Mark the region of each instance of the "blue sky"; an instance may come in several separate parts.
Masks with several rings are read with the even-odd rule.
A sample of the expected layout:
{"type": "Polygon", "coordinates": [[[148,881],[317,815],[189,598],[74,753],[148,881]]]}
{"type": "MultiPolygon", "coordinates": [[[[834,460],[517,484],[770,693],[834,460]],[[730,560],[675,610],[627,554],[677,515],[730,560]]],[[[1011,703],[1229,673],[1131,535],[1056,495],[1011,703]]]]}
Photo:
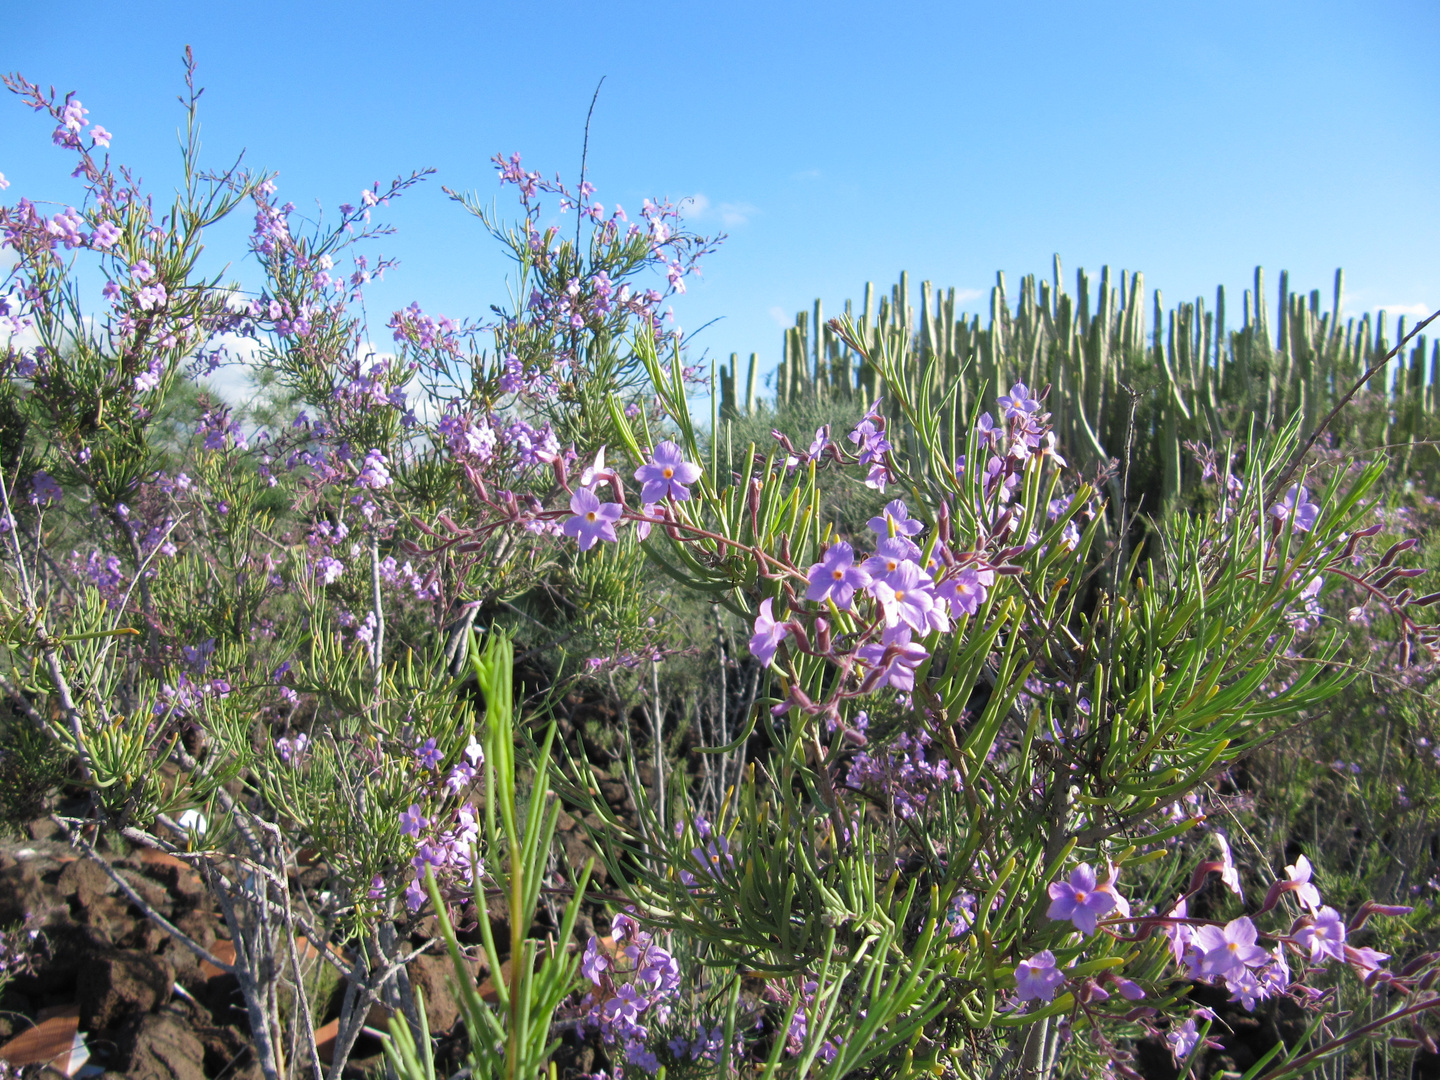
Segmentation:
{"type": "MultiPolygon", "coordinates": [[[[1347,268],[1348,312],[1440,304],[1440,5],[1381,0],[1358,3],[1057,3],[1008,4],[624,3],[198,4],[138,2],[16,6],[5,15],[0,67],[79,94],[94,119],[115,133],[113,152],[162,190],[174,183],[182,48],[193,44],[200,64],[206,154],[215,166],[245,148],[250,164],[279,172],[280,192],[303,208],[354,201],[361,187],[425,165],[439,176],[388,212],[400,232],[378,248],[403,262],[372,295],[372,311],[386,313],[413,300],[447,316],[479,316],[505,297],[506,261],[482,228],[444,198],[440,183],[500,197],[489,156],[518,150],[531,168],[577,176],[585,112],[598,79],[606,77],[592,125],[589,174],[602,202],[637,208],[644,196],[697,197],[696,227],[730,234],[676,310],[687,331],[717,319],[692,344],[717,356],[758,351],[767,370],[780,358],[780,324],[821,296],[832,311],[872,280],[885,289],[901,271],[976,294],[968,307],[981,311],[996,271],[1048,273],[1054,251],[1067,267],[1142,269],[1170,302],[1228,286],[1234,311],[1255,264],[1266,266],[1272,306],[1282,267],[1296,288],[1329,288],[1335,266],[1347,268]]],[[[13,184],[3,197],[73,199],[66,154],[49,146],[47,125],[14,100],[0,100],[0,169],[13,184]]],[[[248,220],[214,239],[238,255],[248,220]]]]}

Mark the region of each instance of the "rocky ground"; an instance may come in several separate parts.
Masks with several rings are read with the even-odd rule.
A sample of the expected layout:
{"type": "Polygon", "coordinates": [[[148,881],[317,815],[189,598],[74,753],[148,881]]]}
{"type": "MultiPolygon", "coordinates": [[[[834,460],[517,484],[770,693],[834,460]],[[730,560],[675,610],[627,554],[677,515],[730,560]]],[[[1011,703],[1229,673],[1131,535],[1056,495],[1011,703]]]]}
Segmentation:
{"type": "MultiPolygon", "coordinates": [[[[22,922],[42,932],[35,970],[14,979],[0,996],[0,1051],[37,1024],[68,1011],[90,1054],[83,1075],[156,1080],[244,1080],[261,1074],[251,1055],[247,1020],[235,978],[201,962],[132,904],[99,866],[71,847],[61,830],[45,817],[30,823],[21,837],[0,840],[0,929],[22,922]]],[[[227,932],[213,900],[195,871],[174,858],[147,851],[119,852],[104,853],[123,878],[158,912],[216,955],[226,959],[227,932]]],[[[441,1047],[463,1052],[463,1024],[446,981],[449,959],[426,955],[410,964],[411,981],[423,989],[432,1034],[454,1033],[441,1047]]],[[[562,813],[558,843],[571,865],[580,866],[592,855],[581,820],[562,813]]],[[[367,1035],[357,1045],[347,1076],[369,1076],[382,1068],[379,1040],[367,1035]]],[[[562,1052],[571,1073],[605,1064],[594,1048],[574,1044],[562,1052]]],[[[337,984],[318,1005],[321,1043],[328,1034],[324,1025],[338,1017],[341,989],[337,984]]],[[[603,797],[620,813],[630,808],[624,783],[608,778],[601,781],[603,797]]],[[[292,887],[317,892],[324,884],[324,868],[314,867],[296,874],[292,887]]],[[[588,905],[580,925],[584,936],[607,924],[605,904],[588,905]]],[[[597,865],[594,881],[602,889],[607,882],[603,866],[597,865]]],[[[58,1075],[32,1064],[23,1075],[58,1075]]],[[[577,750],[586,742],[566,723],[577,750]]],[[[508,942],[508,930],[497,925],[497,942],[508,942]]],[[[597,747],[586,747],[593,759],[606,757],[597,747]]],[[[383,1015],[372,1015],[371,1024],[383,1027],[383,1015]]],[[[595,761],[601,776],[606,761],[595,761]]]]}

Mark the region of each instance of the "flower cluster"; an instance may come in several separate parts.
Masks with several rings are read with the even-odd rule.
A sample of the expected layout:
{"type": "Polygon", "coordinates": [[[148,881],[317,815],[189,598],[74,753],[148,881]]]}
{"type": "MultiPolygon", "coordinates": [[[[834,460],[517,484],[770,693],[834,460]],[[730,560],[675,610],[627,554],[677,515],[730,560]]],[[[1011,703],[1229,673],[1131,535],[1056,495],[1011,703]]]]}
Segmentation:
{"type": "MultiPolygon", "coordinates": [[[[477,849],[480,833],[478,812],[473,804],[465,803],[457,809],[447,827],[440,830],[441,820],[426,818],[419,804],[412,804],[399,815],[401,834],[416,840],[416,853],[410,861],[412,876],[402,895],[408,910],[418,912],[427,900],[423,877],[428,867],[444,892],[452,893],[463,899],[477,876],[484,874],[484,864],[477,849]]],[[[379,899],[389,891],[384,877],[377,875],[372,882],[369,896],[379,899]]]]}
{"type": "MultiPolygon", "coordinates": [[[[1067,921],[1087,937],[1100,931],[1117,936],[1128,924],[1139,923],[1139,940],[1157,930],[1166,940],[1171,958],[1183,978],[1211,983],[1229,992],[1230,1000],[1251,1011],[1264,998],[1286,994],[1303,1004],[1314,1004],[1324,993],[1292,973],[1288,953],[1318,966],[1330,960],[1346,964],[1368,985],[1397,980],[1380,966],[1389,956],[1367,947],[1355,947],[1346,940],[1373,915],[1402,915],[1412,909],[1366,902],[1348,924],[1335,909],[1324,905],[1305,856],[1285,868],[1285,879],[1272,885],[1257,916],[1274,910],[1283,896],[1291,894],[1303,909],[1286,930],[1262,934],[1248,914],[1223,922],[1189,918],[1186,903],[1214,872],[1238,895],[1242,893],[1229,850],[1220,834],[1222,859],[1202,862],[1193,875],[1189,889],[1166,914],[1133,918],[1128,904],[1116,888],[1117,869],[1113,865],[1103,883],[1088,864],[1079,864],[1066,879],[1049,884],[1049,919],[1067,921]],[[1262,936],[1275,943],[1269,949],[1258,944],[1262,936]]],[[[1044,950],[1015,965],[1016,1001],[1049,1003],[1067,982],[1086,1001],[1104,1000],[1110,994],[1102,986],[1066,974],[1051,950],[1044,950]]],[[[1179,1060],[1196,1045],[1196,1020],[1207,1018],[1200,1012],[1170,1029],[1170,1044],[1179,1060]]],[[[1128,1000],[1144,998],[1144,988],[1112,971],[1106,976],[1128,1000]]]]}
{"type": "MultiPolygon", "coordinates": [[[[581,961],[581,973],[593,986],[580,1003],[582,1026],[598,1031],[605,1044],[618,1044],[626,1061],[653,1073],[658,1072],[659,1062],[646,1043],[651,1034],[648,1024],[664,1024],[669,1017],[680,985],[680,968],[672,954],[658,945],[631,914],[620,913],[612,919],[610,940],[605,943],[591,935],[581,961]]],[[[710,1038],[706,1036],[702,1055],[708,1052],[710,1038]]]]}

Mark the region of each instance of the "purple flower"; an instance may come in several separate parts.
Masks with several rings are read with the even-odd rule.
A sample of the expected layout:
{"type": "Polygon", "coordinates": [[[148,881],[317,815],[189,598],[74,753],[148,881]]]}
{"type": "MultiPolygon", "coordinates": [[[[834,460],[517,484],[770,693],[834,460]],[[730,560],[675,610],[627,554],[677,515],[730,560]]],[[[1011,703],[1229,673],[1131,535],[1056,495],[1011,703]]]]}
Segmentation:
{"type": "Polygon", "coordinates": [[[783,622],[777,623],[772,616],[773,598],[768,598],[761,602],[754,626],[754,633],[749,642],[749,650],[766,668],[770,665],[781,641],[787,637],[789,632],[787,625],[783,622]]]}
{"type": "Polygon", "coordinates": [[[63,492],[59,484],[46,472],[38,470],[32,476],[31,484],[32,492],[30,500],[33,505],[43,508],[52,504],[59,504],[63,497],[63,492]]]}
{"type": "Polygon", "coordinates": [[[1297,532],[1311,531],[1319,517],[1319,506],[1309,501],[1308,491],[1298,485],[1291,487],[1282,501],[1271,508],[1271,514],[1281,521],[1291,517],[1293,530],[1297,532]]]}
{"type": "Polygon", "coordinates": [[[606,1001],[602,1011],[605,1018],[612,1023],[632,1024],[636,1022],[639,1011],[645,1007],[647,1002],[634,988],[632,984],[626,983],[619,987],[615,996],[606,1001]]]}
{"type": "Polygon", "coordinates": [[[1288,880],[1299,884],[1294,890],[1297,899],[1313,913],[1318,912],[1321,906],[1321,898],[1316,886],[1311,883],[1312,866],[1302,853],[1297,859],[1294,865],[1285,867],[1288,880]]]}
{"type": "Polygon", "coordinates": [[[685,485],[692,484],[700,477],[702,470],[698,465],[684,461],[679,447],[668,439],[655,447],[650,463],[642,466],[635,471],[634,478],[643,483],[642,501],[646,503],[657,503],[670,495],[680,501],[688,500],[691,495],[685,485]]]}
{"type": "Polygon", "coordinates": [[[620,519],[623,513],[622,505],[615,503],[601,503],[591,488],[582,488],[571,497],[570,506],[573,516],[564,523],[563,530],[566,535],[577,538],[580,550],[585,551],[594,546],[598,539],[614,543],[618,540],[613,524],[620,519]]]}
{"type": "Polygon", "coordinates": [[[877,545],[876,554],[861,564],[876,582],[882,580],[890,582],[890,578],[899,568],[902,563],[918,560],[922,553],[919,547],[905,536],[882,538],[877,545]]]}
{"type": "Polygon", "coordinates": [[[1126,978],[1120,977],[1116,979],[1117,990],[1126,1000],[1137,1001],[1145,998],[1145,991],[1138,983],[1126,978]]]}
{"type": "Polygon", "coordinates": [[[908,641],[898,641],[892,643],[874,642],[860,647],[856,654],[857,658],[878,670],[879,674],[872,673],[878,684],[883,683],[902,691],[913,691],[917,669],[930,655],[922,646],[908,641]]]}
{"type": "Polygon", "coordinates": [[[892,535],[903,536],[913,536],[924,529],[924,523],[910,517],[907,508],[902,500],[896,499],[886,505],[881,515],[870,518],[866,525],[882,540],[892,535]]]}
{"type": "Polygon", "coordinates": [[[392,481],[384,455],[379,449],[371,449],[367,453],[354,486],[372,489],[379,489],[389,485],[392,481]]]}
{"type": "Polygon", "coordinates": [[[1231,850],[1227,839],[1223,833],[1216,832],[1215,836],[1222,853],[1222,863],[1218,868],[1223,882],[1235,895],[1243,900],[1243,894],[1239,878],[1238,871],[1233,862],[1231,850]]]}
{"type": "Polygon", "coordinates": [[[1178,1027],[1172,1027],[1166,1035],[1166,1041],[1169,1046],[1176,1061],[1180,1062],[1189,1056],[1199,1042],[1200,1037],[1195,1021],[1192,1017],[1178,1027]]]}
{"type": "Polygon", "coordinates": [[[1231,992],[1230,1000],[1241,1003],[1247,1011],[1253,1011],[1256,1002],[1269,994],[1266,987],[1249,968],[1242,967],[1237,971],[1233,971],[1227,975],[1225,981],[1231,992]]]}
{"type": "Polygon", "coordinates": [[[872,590],[884,609],[886,626],[893,627],[903,622],[915,630],[923,633],[928,629],[935,602],[930,583],[913,561],[900,564],[888,580],[876,583],[872,590]]]}
{"type": "Polygon", "coordinates": [[[1019,963],[1015,969],[1017,995],[1021,1001],[1036,1000],[1047,1002],[1052,1000],[1056,989],[1064,980],[1064,974],[1057,969],[1054,955],[1050,950],[1044,950],[1019,963]]]}
{"type": "Polygon", "coordinates": [[[1095,873],[1089,865],[1082,863],[1071,871],[1068,880],[1051,883],[1047,889],[1052,901],[1046,917],[1057,920],[1069,919],[1078,930],[1087,935],[1095,933],[1098,918],[1106,914],[1117,906],[1114,894],[1100,889],[1095,873]]]}
{"type": "Polygon", "coordinates": [[[880,462],[885,453],[894,448],[884,437],[883,432],[877,428],[871,417],[867,416],[848,435],[849,441],[856,444],[860,465],[870,465],[880,462]]]}
{"type": "Polygon", "coordinates": [[[806,599],[817,601],[833,600],[838,608],[844,610],[849,608],[856,589],[865,587],[871,584],[870,574],[854,564],[854,550],[848,543],[838,542],[829,548],[820,562],[811,567],[808,575],[809,587],[806,593],[806,599]]]}
{"type": "Polygon", "coordinates": [[[1222,975],[1228,978],[1247,965],[1259,965],[1270,961],[1270,955],[1256,945],[1257,933],[1255,926],[1248,917],[1243,916],[1227,923],[1225,927],[1203,926],[1195,929],[1193,939],[1202,956],[1200,973],[1222,975]]]}
{"type": "Polygon", "coordinates": [[[435,769],[443,759],[444,755],[438,748],[436,738],[428,738],[422,746],[416,749],[415,754],[418,761],[427,769],[435,769]]]}
{"type": "Polygon", "coordinates": [[[955,576],[943,580],[935,590],[937,596],[949,602],[953,611],[973,616],[986,599],[989,587],[993,587],[995,574],[993,570],[967,566],[959,571],[955,576]]]}
{"type": "Polygon", "coordinates": [[[450,794],[454,795],[465,789],[475,778],[477,771],[471,764],[462,761],[456,764],[452,769],[445,782],[445,788],[450,794]]]}
{"type": "Polygon", "coordinates": [[[1372,948],[1366,947],[1356,948],[1346,945],[1344,949],[1345,959],[1362,979],[1366,978],[1378,969],[1381,962],[1389,958],[1389,954],[1382,953],[1372,948]]]}
{"type": "Polygon", "coordinates": [[[1001,432],[997,430],[995,421],[988,411],[981,414],[977,421],[977,443],[980,448],[986,448],[991,442],[999,439],[1001,432]]]}
{"type": "Polygon", "coordinates": [[[425,892],[418,878],[412,880],[403,895],[408,909],[413,913],[418,911],[424,903],[426,896],[425,892]]]}
{"type": "Polygon", "coordinates": [[[112,222],[106,221],[98,225],[91,237],[90,243],[92,248],[99,250],[107,250],[115,245],[123,236],[122,230],[112,222]]]}
{"type": "Polygon", "coordinates": [[[1010,396],[1001,396],[997,398],[997,403],[1007,419],[1014,417],[1025,418],[1038,411],[1041,407],[1039,401],[1030,397],[1030,392],[1025,384],[1018,382],[1011,387],[1010,396]]]}
{"type": "Polygon", "coordinates": [[[600,985],[602,972],[610,967],[610,960],[600,949],[597,938],[592,935],[589,939],[582,958],[581,971],[584,976],[596,985],[600,985]]]}
{"type": "Polygon", "coordinates": [[[1343,947],[1346,939],[1346,929],[1343,921],[1333,907],[1321,907],[1311,924],[1298,931],[1294,936],[1297,943],[1309,949],[1312,961],[1331,959],[1344,961],[1345,956],[1343,947]]]}
{"type": "Polygon", "coordinates": [[[421,807],[417,804],[411,804],[407,810],[401,812],[400,817],[401,831],[403,835],[418,837],[421,830],[429,825],[429,820],[421,814],[421,807]]]}

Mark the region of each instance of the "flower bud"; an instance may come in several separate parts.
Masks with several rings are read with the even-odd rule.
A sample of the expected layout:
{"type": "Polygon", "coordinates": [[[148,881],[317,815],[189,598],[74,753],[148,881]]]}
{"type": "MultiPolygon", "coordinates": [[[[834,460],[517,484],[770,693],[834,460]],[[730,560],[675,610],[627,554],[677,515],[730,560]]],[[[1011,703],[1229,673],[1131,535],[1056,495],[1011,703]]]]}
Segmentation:
{"type": "MultiPolygon", "coordinates": [[[[803,625],[797,620],[793,620],[786,624],[788,628],[794,637],[801,651],[809,653],[811,650],[809,638],[803,625]]],[[[819,622],[824,620],[816,620],[819,622]]]]}
{"type": "Polygon", "coordinates": [[[814,625],[817,650],[823,654],[829,653],[831,646],[831,631],[828,621],[823,618],[817,618],[814,625]]]}
{"type": "Polygon", "coordinates": [[[1418,545],[1418,538],[1411,537],[1397,542],[1390,547],[1378,563],[1378,567],[1388,567],[1398,555],[1418,545]]]}

